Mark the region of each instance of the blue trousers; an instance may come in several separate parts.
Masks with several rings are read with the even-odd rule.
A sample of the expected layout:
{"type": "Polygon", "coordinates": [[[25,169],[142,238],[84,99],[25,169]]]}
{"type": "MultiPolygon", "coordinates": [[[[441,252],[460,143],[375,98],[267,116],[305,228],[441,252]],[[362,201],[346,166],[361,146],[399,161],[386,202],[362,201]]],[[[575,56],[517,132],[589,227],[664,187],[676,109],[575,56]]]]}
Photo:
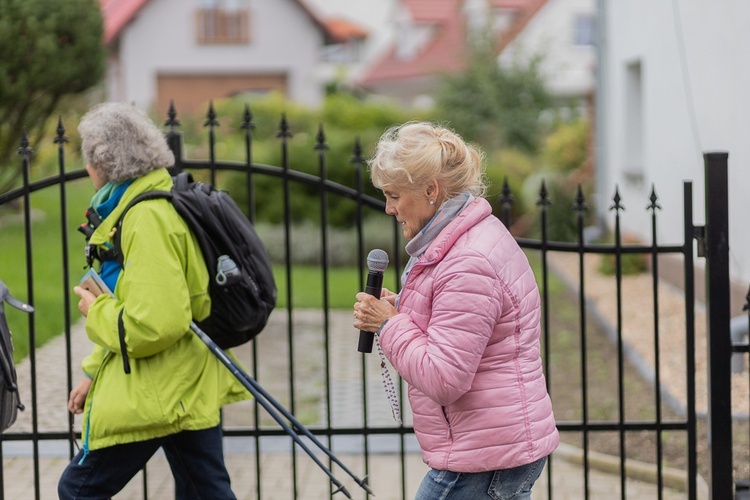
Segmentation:
{"type": "Polygon", "coordinates": [[[159,448],[163,448],[175,480],[175,497],[180,500],[195,499],[235,499],[223,458],[222,429],[218,426],[206,430],[186,431],[156,439],[113,446],[89,452],[82,464],[79,464],[84,452],[79,452],[65,469],[58,483],[58,495],[61,500],[76,499],[109,499],[123,489],[127,484],[143,467],[159,448]]]}
{"type": "Polygon", "coordinates": [[[531,498],[531,488],[540,475],[546,463],[546,456],[530,464],[513,468],[477,473],[458,473],[433,469],[429,471],[423,480],[416,494],[415,500],[477,500],[481,499],[504,500],[527,500],[531,498]]]}

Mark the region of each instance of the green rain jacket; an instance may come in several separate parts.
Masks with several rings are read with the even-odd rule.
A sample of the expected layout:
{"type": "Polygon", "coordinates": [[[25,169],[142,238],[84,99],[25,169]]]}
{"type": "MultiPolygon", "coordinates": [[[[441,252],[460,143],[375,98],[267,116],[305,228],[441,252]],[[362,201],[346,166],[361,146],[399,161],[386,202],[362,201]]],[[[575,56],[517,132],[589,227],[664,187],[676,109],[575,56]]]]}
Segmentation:
{"type": "MultiPolygon", "coordinates": [[[[113,296],[100,294],[90,307],[85,324],[86,333],[95,346],[93,352],[81,363],[85,374],[93,379],[85,404],[82,428],[84,451],[160,437],[186,430],[208,429],[219,424],[221,406],[250,397],[246,390],[189,327],[190,319],[201,320],[209,315],[208,274],[200,248],[183,220],[166,198],[140,202],[129,210],[123,222],[121,242],[124,262],[113,296]],[[127,351],[131,372],[125,374],[122,352],[127,351]],[[122,343],[118,331],[118,318],[121,313],[125,335],[122,343]]],[[[128,187],[118,205],[91,236],[89,243],[97,245],[111,244],[116,223],[127,204],[140,193],[153,190],[171,190],[172,180],[166,169],[158,169],[138,178],[128,187]]]]}

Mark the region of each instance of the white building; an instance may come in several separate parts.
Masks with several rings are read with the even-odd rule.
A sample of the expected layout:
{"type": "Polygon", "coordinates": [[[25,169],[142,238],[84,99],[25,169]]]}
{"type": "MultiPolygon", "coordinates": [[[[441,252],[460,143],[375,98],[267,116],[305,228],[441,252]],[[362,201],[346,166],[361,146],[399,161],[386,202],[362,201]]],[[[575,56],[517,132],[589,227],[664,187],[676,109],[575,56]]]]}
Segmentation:
{"type": "Polygon", "coordinates": [[[540,4],[538,10],[514,37],[509,39],[501,54],[501,60],[512,59],[516,53],[543,54],[544,60],[541,69],[548,84],[549,90],[554,96],[575,98],[588,95],[594,90],[596,70],[595,33],[595,0],[549,0],[540,4]]]}
{"type": "Polygon", "coordinates": [[[694,219],[697,224],[704,223],[704,151],[725,151],[729,152],[729,230],[730,272],[734,281],[732,315],[740,315],[750,279],[750,233],[746,225],[743,197],[750,184],[750,141],[746,138],[750,130],[750,65],[744,52],[750,45],[750,3],[741,0],[701,1],[598,0],[602,16],[602,41],[597,156],[599,203],[603,216],[617,184],[626,209],[622,214],[623,229],[650,242],[650,223],[645,208],[653,184],[660,203],[658,236],[660,243],[680,243],[683,237],[683,180],[693,180],[694,219]]]}
{"type": "Polygon", "coordinates": [[[315,106],[322,99],[325,83],[321,68],[326,63],[324,49],[334,44],[359,43],[368,34],[351,23],[339,20],[331,24],[300,0],[100,0],[105,22],[105,42],[109,52],[107,85],[108,97],[112,100],[131,102],[145,110],[153,106],[164,113],[173,99],[178,111],[206,111],[208,100],[244,93],[262,93],[278,89],[292,101],[315,106]],[[342,32],[347,39],[338,38],[342,32]]]}
{"type": "Polygon", "coordinates": [[[438,2],[427,0],[397,0],[390,22],[393,28],[391,46],[372,64],[359,81],[360,85],[375,94],[392,97],[407,105],[430,103],[443,75],[461,72],[466,69],[468,41],[472,33],[489,28],[493,30],[500,64],[517,57],[532,57],[543,55],[542,71],[554,96],[562,98],[587,99],[595,84],[594,22],[595,16],[595,0],[442,0],[438,2]]]}

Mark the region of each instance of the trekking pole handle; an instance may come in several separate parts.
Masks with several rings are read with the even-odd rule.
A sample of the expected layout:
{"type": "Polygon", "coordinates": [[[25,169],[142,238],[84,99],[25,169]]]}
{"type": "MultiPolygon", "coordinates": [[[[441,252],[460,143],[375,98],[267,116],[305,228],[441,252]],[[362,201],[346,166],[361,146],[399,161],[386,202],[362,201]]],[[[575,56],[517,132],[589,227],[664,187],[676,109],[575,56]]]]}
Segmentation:
{"type": "Polygon", "coordinates": [[[17,309],[23,312],[29,313],[34,312],[34,307],[21,301],[12,296],[8,288],[1,279],[0,281],[0,309],[3,305],[3,303],[7,303],[17,309]]]}

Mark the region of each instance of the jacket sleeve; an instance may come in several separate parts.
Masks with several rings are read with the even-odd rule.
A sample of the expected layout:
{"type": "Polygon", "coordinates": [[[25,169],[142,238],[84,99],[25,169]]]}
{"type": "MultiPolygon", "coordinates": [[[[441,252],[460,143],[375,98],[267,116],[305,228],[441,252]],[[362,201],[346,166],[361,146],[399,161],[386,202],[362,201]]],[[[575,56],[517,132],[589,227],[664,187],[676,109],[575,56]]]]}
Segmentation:
{"type": "Polygon", "coordinates": [[[433,280],[424,280],[431,282],[432,290],[409,290],[413,294],[422,294],[426,296],[413,299],[421,301],[432,299],[427,328],[424,332],[413,320],[408,313],[400,313],[389,320],[380,335],[380,340],[384,353],[402,377],[411,385],[440,405],[449,405],[458,399],[470,389],[479,364],[502,308],[502,297],[498,290],[496,274],[487,260],[482,256],[465,251],[443,261],[433,280]]]}
{"type": "Polygon", "coordinates": [[[122,353],[122,346],[118,326],[118,317],[122,312],[122,323],[124,327],[124,343],[129,357],[138,358],[150,356],[167,348],[188,332],[191,318],[191,300],[185,276],[186,270],[186,247],[189,235],[182,221],[167,200],[155,200],[139,204],[129,211],[123,223],[122,248],[125,261],[115,292],[117,299],[100,297],[93,303],[86,321],[87,334],[93,342],[114,352],[122,353]]]}
{"type": "Polygon", "coordinates": [[[81,366],[85,375],[90,378],[94,378],[103,360],[106,350],[102,347],[95,344],[92,352],[82,360],[81,366]]]}

